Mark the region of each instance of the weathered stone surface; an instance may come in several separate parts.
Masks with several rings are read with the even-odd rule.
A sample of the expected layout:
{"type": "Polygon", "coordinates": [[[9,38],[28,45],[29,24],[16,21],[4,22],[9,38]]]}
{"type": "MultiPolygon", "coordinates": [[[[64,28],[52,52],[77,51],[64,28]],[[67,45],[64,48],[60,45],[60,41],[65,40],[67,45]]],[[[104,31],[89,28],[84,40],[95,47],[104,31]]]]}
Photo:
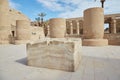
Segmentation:
{"type": "Polygon", "coordinates": [[[104,38],[108,39],[108,44],[111,45],[120,45],[120,34],[104,34],[104,38]]]}
{"type": "Polygon", "coordinates": [[[87,46],[99,46],[97,45],[102,46],[107,46],[108,44],[108,40],[106,39],[85,39],[82,41],[82,45],[87,46]]]}
{"type": "Polygon", "coordinates": [[[16,27],[16,21],[19,20],[26,20],[30,21],[30,19],[25,15],[19,11],[14,9],[10,9],[9,11],[10,23],[11,25],[16,27]]]}
{"type": "Polygon", "coordinates": [[[26,44],[30,42],[30,40],[15,40],[15,43],[16,45],[21,44],[26,44]]]}
{"type": "Polygon", "coordinates": [[[28,58],[27,56],[28,64],[29,66],[42,67],[54,69],[56,69],[68,71],[75,71],[78,67],[81,57],[80,52],[81,54],[81,39],[60,39],[56,38],[58,39],[50,39],[42,40],[39,42],[31,44],[27,44],[27,52],[28,58]]]}
{"type": "Polygon", "coordinates": [[[6,0],[0,0],[0,44],[8,44],[9,42],[10,28],[10,24],[9,23],[10,21],[8,12],[9,10],[8,1],[6,0]]]}
{"type": "Polygon", "coordinates": [[[108,40],[107,39],[105,40],[103,39],[104,33],[104,12],[103,8],[97,7],[93,8],[90,8],[84,11],[84,21],[83,34],[83,38],[84,38],[82,43],[83,43],[84,46],[104,46],[108,45],[108,40]]]}
{"type": "Polygon", "coordinates": [[[50,22],[50,37],[53,38],[64,38],[65,37],[66,29],[66,20],[63,18],[52,18],[54,19],[50,19],[49,24],[50,22]]]}
{"type": "Polygon", "coordinates": [[[91,8],[84,11],[84,24],[83,31],[85,39],[94,39],[92,38],[97,39],[103,38],[104,32],[104,15],[103,10],[104,9],[100,8],[96,7],[98,8],[91,8]]]}
{"type": "MultiPolygon", "coordinates": [[[[31,35],[32,33],[31,33],[31,26],[30,26],[30,22],[26,20],[17,20],[17,22],[16,22],[16,35],[17,37],[16,38],[17,40],[16,41],[19,42],[18,40],[20,40],[20,43],[21,41],[25,41],[25,42],[31,39],[31,35]],[[25,40],[27,40],[25,41],[25,40]]],[[[24,42],[23,43],[24,43],[24,42]]]]}
{"type": "Polygon", "coordinates": [[[34,41],[36,41],[42,38],[45,38],[45,36],[44,32],[43,27],[37,27],[39,26],[35,27],[37,26],[32,26],[32,27],[31,40],[34,41]]]}
{"type": "Polygon", "coordinates": [[[4,12],[2,13],[8,12],[9,8],[9,5],[8,0],[0,0],[0,12],[4,12]]]}

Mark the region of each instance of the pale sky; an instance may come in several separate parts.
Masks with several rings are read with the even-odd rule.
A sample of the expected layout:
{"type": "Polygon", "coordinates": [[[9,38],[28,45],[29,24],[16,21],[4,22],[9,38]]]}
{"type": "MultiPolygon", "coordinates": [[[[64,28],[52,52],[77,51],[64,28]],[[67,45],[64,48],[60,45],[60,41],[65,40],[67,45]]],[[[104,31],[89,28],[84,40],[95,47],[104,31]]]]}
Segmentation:
{"type": "MultiPolygon", "coordinates": [[[[83,15],[83,11],[88,8],[95,7],[101,7],[101,5],[100,0],[96,0],[96,2],[93,0],[8,0],[10,1],[10,5],[11,7],[16,9],[23,13],[27,16],[32,20],[36,20],[34,19],[39,16],[37,15],[42,12],[46,13],[47,14],[45,18],[47,20],[51,18],[61,17],[62,18],[69,18],[82,17],[83,15]]],[[[120,13],[120,0],[106,0],[105,4],[105,8],[103,9],[105,9],[104,13],[107,14],[113,14],[120,13]]]]}

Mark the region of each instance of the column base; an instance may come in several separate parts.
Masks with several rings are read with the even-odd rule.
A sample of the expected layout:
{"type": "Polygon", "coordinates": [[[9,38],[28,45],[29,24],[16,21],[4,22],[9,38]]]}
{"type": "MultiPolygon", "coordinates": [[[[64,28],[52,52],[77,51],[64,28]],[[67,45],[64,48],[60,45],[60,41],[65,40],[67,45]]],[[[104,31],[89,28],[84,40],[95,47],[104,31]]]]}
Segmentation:
{"type": "Polygon", "coordinates": [[[15,40],[15,44],[25,44],[30,43],[30,40],[15,40]]]}
{"type": "Polygon", "coordinates": [[[9,44],[9,41],[7,40],[3,40],[5,41],[1,40],[0,39],[0,44],[9,44]]]}
{"type": "Polygon", "coordinates": [[[120,39],[117,40],[115,39],[111,40],[108,40],[109,45],[120,45],[120,39]]]}
{"type": "Polygon", "coordinates": [[[85,46],[107,46],[108,44],[108,40],[106,39],[83,39],[82,41],[82,45],[85,46]]]}

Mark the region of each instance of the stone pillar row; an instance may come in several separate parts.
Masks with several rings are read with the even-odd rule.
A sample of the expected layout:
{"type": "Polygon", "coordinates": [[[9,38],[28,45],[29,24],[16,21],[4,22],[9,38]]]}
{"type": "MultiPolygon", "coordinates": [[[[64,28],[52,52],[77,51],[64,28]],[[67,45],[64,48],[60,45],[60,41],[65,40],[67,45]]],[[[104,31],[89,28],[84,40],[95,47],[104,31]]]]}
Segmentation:
{"type": "MultiPolygon", "coordinates": [[[[72,21],[69,21],[70,27],[70,35],[73,35],[73,25],[72,21]]],[[[80,26],[79,21],[76,21],[77,30],[75,31],[77,31],[76,33],[78,36],[80,32],[79,28],[80,30],[79,26],[79,24],[80,26]]],[[[48,37],[50,34],[50,27],[49,26],[51,25],[48,25],[48,37]]],[[[55,19],[56,19],[56,18],[55,17],[55,19]]],[[[51,21],[51,20],[50,19],[50,21],[51,21]]],[[[52,33],[52,32],[51,31],[51,33],[52,33]]]]}
{"type": "MultiPolygon", "coordinates": [[[[73,25],[72,21],[69,21],[70,27],[70,35],[73,35],[73,25]]],[[[76,21],[77,30],[75,31],[77,31],[76,33],[78,36],[80,32],[79,28],[80,30],[79,26],[79,24],[80,26],[79,21],[76,21]]],[[[49,26],[51,25],[48,25],[48,37],[50,34],[50,27],[49,26]]],[[[56,18],[55,17],[55,19],[56,19],[56,18]]],[[[51,21],[51,20],[50,19],[50,21],[51,21]]],[[[52,32],[51,31],[51,33],[52,33],[52,32]]]]}
{"type": "MultiPolygon", "coordinates": [[[[69,21],[70,27],[70,34],[73,35],[73,25],[72,21],[69,21]]],[[[76,34],[79,35],[80,32],[79,27],[80,23],[79,25],[79,21],[76,21],[76,25],[77,29],[76,32],[77,30],[76,34]]]]}

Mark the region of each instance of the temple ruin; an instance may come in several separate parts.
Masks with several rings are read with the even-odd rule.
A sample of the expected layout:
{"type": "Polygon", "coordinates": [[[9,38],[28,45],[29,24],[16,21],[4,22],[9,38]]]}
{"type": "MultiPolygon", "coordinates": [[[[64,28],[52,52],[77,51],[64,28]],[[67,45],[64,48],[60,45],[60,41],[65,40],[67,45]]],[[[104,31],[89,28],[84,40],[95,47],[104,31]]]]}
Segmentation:
{"type": "Polygon", "coordinates": [[[51,21],[49,22],[50,26],[50,38],[41,39],[38,41],[31,43],[27,44],[28,65],[30,66],[39,67],[43,67],[53,69],[57,69],[66,71],[70,71],[71,72],[76,71],[80,63],[81,57],[80,52],[81,54],[81,47],[82,43],[80,37],[79,39],[75,38],[67,38],[67,39],[65,38],[66,28],[66,20],[63,18],[54,18],[49,20],[51,21]]]}
{"type": "MultiPolygon", "coordinates": [[[[26,33],[26,30],[24,29],[21,30],[21,33],[20,32],[19,27],[17,25],[17,21],[19,20],[23,20],[23,24],[25,20],[26,22],[30,23],[30,19],[20,12],[14,9],[9,8],[9,4],[7,0],[0,0],[0,13],[1,11],[0,18],[1,16],[0,21],[0,44],[5,44],[14,43],[14,44],[18,42],[19,43],[17,38],[19,38],[17,37],[21,35],[17,35],[22,33],[22,30],[24,34],[24,30],[26,33]],[[3,35],[4,33],[4,37],[3,35]]],[[[109,40],[108,41],[109,45],[120,45],[120,35],[119,37],[120,29],[120,14],[108,14],[110,15],[105,15],[104,18],[104,24],[108,24],[109,25],[104,31],[104,38],[109,40]]],[[[78,18],[72,18],[66,19],[66,31],[65,36],[68,37],[72,37],[70,38],[75,37],[73,38],[78,37],[83,38],[84,34],[83,33],[84,24],[83,26],[84,20],[83,16],[78,18]]],[[[31,37],[31,39],[29,37],[29,40],[38,40],[41,38],[44,38],[45,36],[49,37],[50,35],[49,36],[50,31],[49,22],[46,26],[45,24],[44,30],[42,27],[37,27],[38,22],[31,22],[31,24],[29,24],[29,25],[31,29],[29,29],[29,30],[31,34],[29,34],[31,37]],[[39,30],[41,31],[38,31],[39,30]]],[[[21,26],[23,25],[21,24],[20,24],[21,26]]],[[[25,23],[24,27],[26,25],[25,23]]],[[[21,41],[20,44],[22,43],[21,41]]]]}
{"type": "Polygon", "coordinates": [[[31,39],[32,41],[34,36],[34,41],[40,39],[40,38],[44,38],[43,30],[44,29],[39,27],[33,26],[31,26],[30,21],[30,19],[20,12],[14,9],[12,9],[9,7],[9,3],[8,0],[0,0],[0,44],[23,44],[29,42],[31,39]],[[34,29],[39,28],[37,29],[41,31],[39,32],[36,30],[34,29]]]}
{"type": "MultiPolygon", "coordinates": [[[[104,38],[107,39],[108,39],[109,46],[110,45],[120,45],[120,14],[107,14],[109,15],[104,15],[104,24],[108,24],[108,26],[105,30],[104,28],[104,38]]],[[[81,39],[84,35],[83,34],[84,21],[83,17],[78,17],[80,18],[71,18],[66,20],[66,24],[67,22],[66,27],[67,28],[66,31],[67,37],[81,37],[81,39]]]]}
{"type": "Polygon", "coordinates": [[[16,44],[14,45],[21,44],[26,44],[27,62],[29,66],[39,67],[43,67],[53,69],[57,69],[67,71],[76,71],[80,63],[81,57],[81,47],[84,46],[99,46],[116,45],[120,45],[120,14],[118,14],[104,15],[104,9],[99,7],[90,8],[85,10],[84,12],[84,16],[83,17],[75,18],[63,19],[65,18],[54,18],[50,19],[46,25],[42,26],[43,27],[38,26],[38,22],[31,22],[30,19],[20,12],[16,10],[12,9],[10,9],[8,0],[0,0],[0,44],[16,44]],[[106,24],[106,22],[109,26],[105,29],[104,28],[104,24],[106,24]]]}

